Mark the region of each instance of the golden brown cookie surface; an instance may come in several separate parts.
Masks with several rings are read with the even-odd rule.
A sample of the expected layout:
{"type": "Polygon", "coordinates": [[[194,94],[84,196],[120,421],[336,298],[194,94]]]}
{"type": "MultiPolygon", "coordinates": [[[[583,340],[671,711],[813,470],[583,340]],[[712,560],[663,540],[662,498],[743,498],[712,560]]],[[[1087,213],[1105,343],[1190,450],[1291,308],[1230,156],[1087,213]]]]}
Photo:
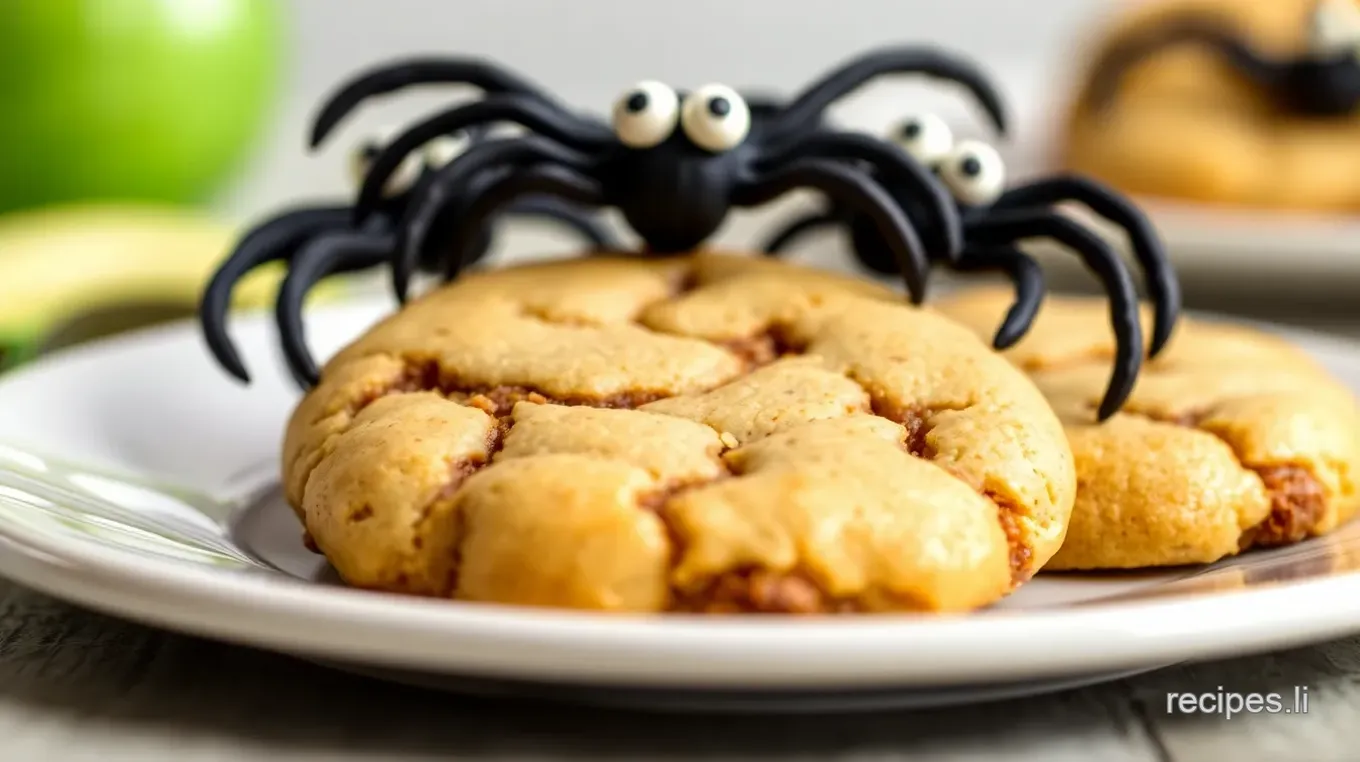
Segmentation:
{"type": "MultiPolygon", "coordinates": [[[[1336,118],[1309,118],[1279,113],[1250,85],[1223,63],[1221,57],[1193,45],[1167,47],[1128,70],[1109,109],[1098,111],[1088,108],[1086,93],[1080,90],[1066,117],[1059,160],[1063,167],[1095,175],[1131,193],[1257,207],[1329,211],[1355,210],[1360,204],[1360,114],[1336,118]]],[[[1306,45],[1308,18],[1315,0],[1157,0],[1130,4],[1100,36],[1095,55],[1179,12],[1204,9],[1235,21],[1252,45],[1267,55],[1297,55],[1306,45]]]]}
{"type": "MultiPolygon", "coordinates": [[[[1028,337],[1005,354],[1029,373],[1065,422],[1077,466],[1079,491],[1066,541],[1046,569],[1129,568],[1211,562],[1249,547],[1285,544],[1328,532],[1353,516],[1360,502],[1355,480],[1360,471],[1360,419],[1353,394],[1303,352],[1282,339],[1245,327],[1184,319],[1165,352],[1147,363],[1124,410],[1101,426],[1093,423],[1113,347],[1102,300],[1050,297],[1028,337]]],[[[1012,299],[1008,290],[987,288],[964,292],[938,303],[938,309],[987,336],[1012,299]]]]}
{"type": "Polygon", "coordinates": [[[960,325],[901,303],[897,295],[865,283],[769,261],[707,254],[691,258],[652,261],[594,258],[474,274],[412,303],[332,358],[289,422],[283,464],[286,493],[314,542],[349,583],[363,587],[464,600],[619,611],[812,612],[973,609],[1000,598],[1050,558],[1062,541],[1074,494],[1074,470],[1061,425],[1031,382],[960,325]]]}

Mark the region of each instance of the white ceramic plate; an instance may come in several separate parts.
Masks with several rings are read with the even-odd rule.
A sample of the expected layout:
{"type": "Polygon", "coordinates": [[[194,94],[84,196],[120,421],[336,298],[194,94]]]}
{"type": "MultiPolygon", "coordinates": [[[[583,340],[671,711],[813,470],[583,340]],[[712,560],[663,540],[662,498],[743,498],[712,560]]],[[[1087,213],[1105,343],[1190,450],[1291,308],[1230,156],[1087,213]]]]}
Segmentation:
{"type": "Polygon", "coordinates": [[[1140,203],[1151,216],[1165,240],[1182,277],[1218,278],[1222,280],[1251,279],[1264,282],[1283,282],[1287,286],[1353,290],[1360,285],[1360,217],[1229,208],[1162,199],[1140,199],[1140,203]]]}
{"type": "MultiPolygon", "coordinates": [[[[1186,287],[1197,291],[1242,292],[1335,297],[1351,297],[1360,286],[1360,215],[1243,208],[1165,197],[1139,197],[1134,200],[1151,216],[1186,287]]],[[[1006,162],[1017,182],[1062,171],[1055,158],[1061,126],[1054,118],[1067,110],[1065,99],[1075,85],[1069,72],[1023,69],[1005,80],[1019,113],[1016,142],[1005,147],[1006,162]]],[[[1054,283],[1070,283],[1081,268],[1073,255],[1067,254],[1048,257],[1061,271],[1054,283]]],[[[1123,237],[1115,233],[1110,239],[1122,245],[1123,237]]],[[[1090,281],[1083,272],[1080,279],[1090,281]]]]}
{"type": "MultiPolygon", "coordinates": [[[[1326,638],[1360,629],[1360,524],[1325,539],[1269,553],[1255,553],[1205,571],[1101,576],[1041,576],[993,610],[966,616],[802,619],[609,616],[441,602],[345,589],[300,542],[298,525],[276,494],[275,465],[281,430],[296,395],[274,363],[272,332],[260,317],[238,320],[237,334],[258,381],[247,389],[230,382],[211,364],[192,325],[182,324],[118,338],[50,358],[0,381],[0,512],[0,572],[24,584],[106,612],[183,631],[351,665],[416,682],[500,690],[570,691],[571,698],[727,708],[790,706],[819,709],[888,703],[946,703],[1077,684],[1097,676],[1326,638]]],[[[327,354],[370,324],[387,306],[374,304],[320,310],[311,317],[316,348],[327,354]]],[[[1300,334],[1298,340],[1360,389],[1360,347],[1300,334]]]]}

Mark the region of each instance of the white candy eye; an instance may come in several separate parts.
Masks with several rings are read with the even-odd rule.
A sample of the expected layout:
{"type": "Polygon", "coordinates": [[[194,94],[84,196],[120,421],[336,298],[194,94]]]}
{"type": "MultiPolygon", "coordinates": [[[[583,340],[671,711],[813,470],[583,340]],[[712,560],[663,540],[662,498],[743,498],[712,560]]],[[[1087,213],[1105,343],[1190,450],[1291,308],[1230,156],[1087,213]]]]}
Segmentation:
{"type": "Polygon", "coordinates": [[[937,115],[926,113],[908,117],[897,124],[891,131],[889,137],[909,155],[927,166],[933,166],[947,157],[953,149],[954,143],[953,134],[947,123],[937,115]]]}
{"type": "Polygon", "coordinates": [[[940,165],[939,173],[952,194],[959,202],[970,205],[985,205],[995,200],[1004,190],[1006,180],[1004,164],[998,152],[988,144],[977,141],[961,141],[940,165]]]}
{"type": "Polygon", "coordinates": [[[1319,0],[1309,21],[1309,45],[1313,53],[1323,55],[1334,55],[1354,51],[1360,44],[1360,7],[1352,0],[1319,0]]]}
{"type": "Polygon", "coordinates": [[[692,142],[704,149],[715,153],[729,150],[742,142],[749,132],[751,120],[749,109],[744,99],[730,87],[718,84],[710,84],[699,88],[686,97],[682,108],[681,123],[686,134],[692,142]]]}
{"type": "Polygon", "coordinates": [[[423,149],[425,167],[437,169],[446,165],[463,153],[468,146],[468,140],[462,136],[442,136],[431,141],[423,149]]]}
{"type": "Polygon", "coordinates": [[[613,111],[613,128],[618,139],[627,146],[638,149],[650,148],[666,140],[674,130],[677,121],[679,109],[678,97],[673,89],[662,83],[654,81],[644,81],[638,83],[616,101],[613,111]]]}

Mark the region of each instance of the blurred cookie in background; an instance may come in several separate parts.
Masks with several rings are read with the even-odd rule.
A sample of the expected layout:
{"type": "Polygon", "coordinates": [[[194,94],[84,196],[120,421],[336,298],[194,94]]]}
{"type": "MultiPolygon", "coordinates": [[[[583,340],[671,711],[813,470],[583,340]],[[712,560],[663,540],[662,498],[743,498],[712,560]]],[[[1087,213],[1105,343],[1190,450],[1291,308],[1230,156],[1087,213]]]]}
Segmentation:
{"type": "Polygon", "coordinates": [[[1086,72],[1065,120],[1058,157],[1066,168],[1092,174],[1135,194],[1245,207],[1347,212],[1360,207],[1360,5],[1347,0],[1154,0],[1127,6],[1093,37],[1086,72]]]}

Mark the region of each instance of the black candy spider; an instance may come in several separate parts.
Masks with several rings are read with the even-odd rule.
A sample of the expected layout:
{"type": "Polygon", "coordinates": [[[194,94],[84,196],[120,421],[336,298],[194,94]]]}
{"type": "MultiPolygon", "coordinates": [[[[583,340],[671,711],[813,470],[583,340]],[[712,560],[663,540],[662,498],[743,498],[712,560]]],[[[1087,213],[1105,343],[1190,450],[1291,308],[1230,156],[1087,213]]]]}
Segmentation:
{"type": "MultiPolygon", "coordinates": [[[[1137,293],[1124,261],[1106,241],[1050,207],[1061,202],[1079,202],[1126,231],[1136,258],[1147,274],[1155,318],[1150,354],[1157,355],[1169,339],[1180,311],[1180,286],[1152,224],[1129,200],[1091,179],[1070,175],[1047,178],[1007,189],[1003,159],[989,144],[970,140],[955,141],[949,126],[937,116],[925,114],[907,118],[891,133],[903,150],[933,169],[956,202],[962,219],[963,248],[957,260],[938,259],[952,269],[965,272],[1002,271],[1014,282],[1016,297],[993,341],[997,350],[1010,347],[1028,332],[1042,302],[1046,283],[1039,265],[1016,245],[1022,239],[1047,238],[1076,252],[1100,280],[1111,300],[1111,318],[1117,340],[1115,366],[1098,412],[1103,421],[1118,410],[1130,394],[1143,360],[1143,342],[1137,293]]],[[[854,209],[837,205],[796,219],[779,230],[762,249],[778,255],[803,235],[823,228],[844,226],[850,233],[854,255],[866,268],[881,274],[892,274],[891,260],[875,228],[854,209]]],[[[899,204],[910,211],[921,206],[914,190],[884,179],[884,183],[899,204]]],[[[911,211],[913,220],[929,222],[930,218],[911,211]]]]}
{"type": "Polygon", "coordinates": [[[690,251],[714,234],[733,208],[758,206],[799,187],[819,190],[862,212],[873,223],[892,254],[914,302],[924,298],[928,256],[910,220],[870,176],[868,168],[900,185],[913,188],[923,198],[922,211],[941,233],[945,257],[951,257],[961,245],[959,218],[948,195],[919,163],[869,136],[829,132],[820,126],[827,107],[874,79],[892,73],[921,73],[960,83],[972,91],[1000,128],[1006,123],[999,96],[984,76],[968,63],[933,49],[907,47],[876,50],[840,65],[782,106],[763,98],[755,110],[732,88],[714,83],[683,94],[657,81],[640,82],[616,100],[610,123],[570,111],[530,85],[483,62],[424,62],[416,74],[410,62],[366,75],[340,92],[321,112],[315,136],[318,141],[366,93],[389,92],[403,85],[434,81],[469,83],[491,92],[484,99],[445,111],[410,128],[375,159],[356,203],[356,219],[362,221],[376,208],[381,189],[409,152],[435,135],[497,122],[512,122],[529,130],[528,136],[482,143],[440,171],[402,221],[392,283],[403,301],[416,263],[430,259],[432,249],[446,256],[445,278],[452,278],[475,259],[474,234],[481,220],[510,201],[528,193],[550,194],[588,207],[615,207],[644,242],[648,253],[667,254],[690,251]],[[452,203],[465,210],[465,224],[450,244],[431,233],[433,223],[452,203]],[[504,173],[482,190],[474,192],[468,187],[491,169],[504,173]]]}
{"type": "MultiPolygon", "coordinates": [[[[307,347],[302,316],[303,303],[309,289],[327,276],[369,269],[389,261],[395,241],[394,231],[406,208],[439,169],[459,155],[468,144],[484,140],[482,132],[472,131],[459,135],[451,133],[435,137],[409,156],[385,183],[373,214],[361,225],[352,225],[353,206],[337,204],[291,209],[269,219],[249,231],[212,276],[200,302],[199,317],[208,347],[219,364],[237,379],[249,383],[249,375],[225,327],[233,289],[248,272],[271,262],[285,261],[289,264],[276,301],[276,320],[286,365],[297,383],[305,388],[316,383],[316,365],[307,347]]],[[[593,247],[609,250],[618,246],[608,228],[578,208],[554,198],[528,197],[506,209],[504,215],[560,222],[581,235],[593,247]]],[[[358,144],[351,156],[350,169],[354,184],[359,184],[386,141],[372,137],[358,144]]],[[[478,229],[471,244],[479,258],[492,246],[489,221],[478,229]]],[[[418,262],[420,270],[434,272],[439,265],[436,260],[418,262]]],[[[447,227],[455,218],[448,214],[435,223],[447,227]]]]}
{"type": "Polygon", "coordinates": [[[1360,106],[1360,7],[1351,0],[1319,0],[1308,18],[1308,46],[1297,57],[1279,58],[1257,51],[1230,20],[1205,10],[1186,10],[1163,18],[1110,47],[1093,63],[1085,101],[1095,111],[1109,106],[1116,97],[1125,73],[1147,58],[1168,47],[1180,45],[1200,45],[1217,53],[1233,70],[1263,92],[1281,112],[1310,117],[1330,117],[1351,114],[1360,106]]]}

